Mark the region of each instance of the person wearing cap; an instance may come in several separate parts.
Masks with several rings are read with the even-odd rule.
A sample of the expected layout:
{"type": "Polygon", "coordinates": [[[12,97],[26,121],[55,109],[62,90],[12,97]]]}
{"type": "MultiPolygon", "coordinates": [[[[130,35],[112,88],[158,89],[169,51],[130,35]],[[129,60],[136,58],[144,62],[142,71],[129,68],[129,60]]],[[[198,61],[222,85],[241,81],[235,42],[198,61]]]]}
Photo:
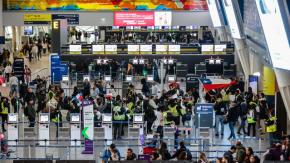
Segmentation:
{"type": "Polygon", "coordinates": [[[116,157],[112,157],[115,156],[119,159],[117,160],[120,161],[121,157],[119,150],[116,148],[115,144],[111,144],[108,149],[107,148],[103,154],[102,159],[102,163],[107,163],[115,158],[116,157]]]}

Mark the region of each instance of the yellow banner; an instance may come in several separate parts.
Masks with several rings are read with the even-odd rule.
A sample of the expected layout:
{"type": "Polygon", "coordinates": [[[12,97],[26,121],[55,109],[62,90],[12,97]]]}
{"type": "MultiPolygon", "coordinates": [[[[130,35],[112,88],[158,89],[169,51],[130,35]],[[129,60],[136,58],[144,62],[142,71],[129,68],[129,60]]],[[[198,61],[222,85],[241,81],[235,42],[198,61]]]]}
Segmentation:
{"type": "Polygon", "coordinates": [[[274,96],[275,94],[275,83],[276,81],[275,74],[272,68],[271,68],[264,66],[263,73],[264,71],[263,87],[263,93],[266,95],[270,96],[274,96]]]}
{"type": "Polygon", "coordinates": [[[24,22],[50,22],[52,21],[52,17],[51,14],[24,14],[24,22]]]}

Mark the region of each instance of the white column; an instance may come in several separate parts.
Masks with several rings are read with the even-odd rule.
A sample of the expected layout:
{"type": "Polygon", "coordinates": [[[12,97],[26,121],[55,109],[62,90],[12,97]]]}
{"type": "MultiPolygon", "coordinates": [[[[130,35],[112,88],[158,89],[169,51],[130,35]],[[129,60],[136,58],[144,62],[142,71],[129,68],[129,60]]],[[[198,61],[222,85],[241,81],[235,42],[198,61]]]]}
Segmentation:
{"type": "Polygon", "coordinates": [[[238,56],[241,63],[241,65],[243,69],[244,74],[246,79],[248,79],[248,77],[250,74],[250,68],[249,55],[247,46],[245,42],[245,40],[241,39],[234,39],[235,46],[235,50],[237,55],[238,56]]]}
{"type": "Polygon", "coordinates": [[[263,90],[263,64],[260,57],[255,53],[251,50],[249,50],[249,54],[250,72],[251,75],[257,72],[261,73],[260,74],[259,80],[258,83],[258,90],[263,90]]]}
{"type": "Polygon", "coordinates": [[[0,36],[4,36],[3,20],[3,4],[2,0],[0,2],[0,36]]]}
{"type": "Polygon", "coordinates": [[[284,103],[284,105],[286,109],[288,117],[288,121],[290,118],[290,86],[290,72],[285,70],[279,69],[274,69],[276,76],[279,89],[284,103]]]}
{"type": "Polygon", "coordinates": [[[219,36],[219,40],[222,41],[228,41],[228,38],[225,26],[220,27],[216,28],[218,36],[219,36]]]}

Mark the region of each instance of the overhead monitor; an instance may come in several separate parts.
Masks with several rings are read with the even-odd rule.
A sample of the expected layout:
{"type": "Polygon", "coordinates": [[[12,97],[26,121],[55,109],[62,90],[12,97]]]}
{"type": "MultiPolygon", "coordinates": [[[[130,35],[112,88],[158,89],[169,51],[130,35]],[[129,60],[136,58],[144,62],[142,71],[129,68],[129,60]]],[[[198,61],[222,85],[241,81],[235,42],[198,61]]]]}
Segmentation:
{"type": "Polygon", "coordinates": [[[214,49],[216,49],[213,51],[218,52],[222,52],[226,51],[227,45],[225,44],[222,44],[218,45],[214,45],[214,49]]]}
{"type": "Polygon", "coordinates": [[[110,114],[103,114],[102,117],[102,123],[112,123],[112,115],[110,114]]]}
{"type": "Polygon", "coordinates": [[[110,82],[111,80],[111,76],[105,76],[104,79],[106,82],[110,82]]]}
{"type": "Polygon", "coordinates": [[[133,117],[133,123],[143,123],[143,115],[139,114],[135,114],[133,117]]]}
{"type": "Polygon", "coordinates": [[[128,45],[128,52],[138,52],[140,50],[140,46],[138,45],[128,45]]]}
{"type": "Polygon", "coordinates": [[[215,62],[215,64],[221,64],[221,59],[216,59],[215,62]]]}
{"type": "Polygon", "coordinates": [[[152,45],[140,45],[140,51],[143,52],[152,52],[152,45]]]}
{"type": "Polygon", "coordinates": [[[173,75],[169,75],[168,78],[168,82],[174,82],[175,80],[175,76],[173,75]]]}
{"type": "Polygon", "coordinates": [[[69,76],[67,75],[62,75],[62,81],[64,82],[68,82],[69,80],[69,76]]]}
{"type": "Polygon", "coordinates": [[[168,64],[172,65],[173,63],[174,65],[174,59],[168,59],[168,64]]]}
{"type": "Polygon", "coordinates": [[[72,52],[81,52],[82,48],[81,45],[69,45],[69,51],[72,52]]]}
{"type": "Polygon", "coordinates": [[[133,63],[134,65],[138,64],[138,59],[133,59],[133,63]]]}
{"type": "Polygon", "coordinates": [[[203,52],[213,52],[214,50],[214,45],[202,45],[201,50],[203,52]]]}
{"type": "Polygon", "coordinates": [[[154,81],[154,79],[153,75],[148,75],[147,77],[147,81],[150,82],[154,81]]]}
{"type": "Polygon", "coordinates": [[[105,45],[105,51],[110,52],[117,52],[117,45],[105,45]]]}
{"type": "Polygon", "coordinates": [[[143,64],[141,65],[145,64],[145,60],[143,59],[139,59],[139,64],[143,64]]]}
{"type": "Polygon", "coordinates": [[[95,52],[104,52],[104,49],[105,51],[104,45],[92,45],[92,51],[95,52]]]}
{"type": "Polygon", "coordinates": [[[84,75],[83,77],[83,81],[87,80],[90,81],[90,76],[88,75],[84,75]]]}
{"type": "Polygon", "coordinates": [[[180,45],[169,45],[168,47],[168,51],[171,52],[180,52],[180,45]]]}
{"type": "Polygon", "coordinates": [[[156,52],[167,52],[168,48],[168,45],[156,45],[156,52]]]}
{"type": "Polygon", "coordinates": [[[119,28],[119,26],[112,26],[112,30],[118,30],[119,28]]]}
{"type": "Polygon", "coordinates": [[[33,26],[24,26],[24,35],[33,35],[33,26]]]}
{"type": "Polygon", "coordinates": [[[290,35],[289,28],[290,30],[289,18],[289,14],[287,10],[285,10],[285,6],[284,1],[274,0],[255,0],[261,22],[266,40],[273,65],[273,67],[288,70],[290,70],[290,65],[289,61],[290,55],[290,35]]]}
{"type": "Polygon", "coordinates": [[[49,114],[40,114],[40,121],[39,119],[40,123],[49,123],[49,114]]]}
{"type": "Polygon", "coordinates": [[[162,60],[164,64],[168,64],[168,60],[166,59],[162,59],[162,60]]]}
{"type": "Polygon", "coordinates": [[[209,62],[209,64],[215,64],[215,60],[214,59],[210,59],[209,62]]]}
{"type": "Polygon", "coordinates": [[[17,123],[18,121],[18,115],[16,114],[8,114],[8,122],[11,123],[17,123]]]}
{"type": "Polygon", "coordinates": [[[71,117],[71,122],[76,123],[80,122],[80,115],[78,114],[72,114],[71,117]]]}
{"type": "Polygon", "coordinates": [[[126,76],[126,80],[127,82],[131,82],[133,80],[133,76],[126,76]]]}
{"type": "Polygon", "coordinates": [[[172,12],[168,11],[158,11],[154,12],[155,27],[156,26],[171,26],[172,24],[172,12]]]}

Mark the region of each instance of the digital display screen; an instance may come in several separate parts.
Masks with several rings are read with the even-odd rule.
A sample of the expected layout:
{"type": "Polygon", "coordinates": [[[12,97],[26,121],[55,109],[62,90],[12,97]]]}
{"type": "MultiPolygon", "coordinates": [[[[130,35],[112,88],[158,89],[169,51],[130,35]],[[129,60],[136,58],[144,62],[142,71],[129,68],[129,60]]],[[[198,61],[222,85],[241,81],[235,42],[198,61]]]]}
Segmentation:
{"type": "Polygon", "coordinates": [[[126,81],[132,81],[133,77],[131,76],[126,76],[126,81]]]}
{"type": "Polygon", "coordinates": [[[112,26],[113,31],[114,30],[118,30],[119,28],[119,26],[112,26]]]}
{"type": "Polygon", "coordinates": [[[24,35],[33,35],[33,26],[24,26],[24,35]]]}
{"type": "Polygon", "coordinates": [[[139,59],[139,64],[145,64],[145,60],[143,59],[139,59]]]}
{"type": "Polygon", "coordinates": [[[168,51],[173,52],[180,52],[180,45],[170,45],[169,44],[168,51]]]}
{"type": "Polygon", "coordinates": [[[138,59],[133,59],[133,64],[138,64],[138,59]]]}
{"type": "Polygon", "coordinates": [[[9,114],[8,117],[8,121],[11,122],[17,122],[18,120],[18,116],[15,114],[9,114]]]}
{"type": "Polygon", "coordinates": [[[80,116],[78,115],[72,115],[71,118],[71,122],[80,122],[80,116]]]}
{"type": "Polygon", "coordinates": [[[152,45],[140,45],[140,51],[143,52],[152,52],[152,45]]]}
{"type": "Polygon", "coordinates": [[[153,81],[154,77],[153,79],[153,76],[147,76],[147,81],[153,81]]]}
{"type": "Polygon", "coordinates": [[[117,52],[117,45],[105,45],[105,51],[110,52],[117,52]]]}
{"type": "Polygon", "coordinates": [[[128,45],[128,51],[131,52],[137,52],[141,49],[139,47],[141,46],[137,45],[128,45]]]}
{"type": "Polygon", "coordinates": [[[215,45],[214,48],[216,52],[222,52],[226,51],[227,45],[225,44],[221,44],[223,45],[215,45]]]}
{"type": "Polygon", "coordinates": [[[92,45],[92,51],[95,52],[104,52],[104,45],[92,45]]]}
{"type": "Polygon", "coordinates": [[[69,45],[69,51],[72,52],[81,52],[82,48],[81,45],[69,45]]]}
{"type": "Polygon", "coordinates": [[[169,59],[168,62],[168,64],[174,64],[174,60],[173,59],[169,59]]]}
{"type": "Polygon", "coordinates": [[[143,116],[141,115],[134,115],[134,117],[133,121],[136,123],[143,123],[143,116]]]}
{"type": "Polygon", "coordinates": [[[105,76],[104,80],[105,78],[105,82],[106,80],[107,82],[111,81],[111,76],[105,76]]]}
{"type": "Polygon", "coordinates": [[[209,62],[209,64],[214,64],[216,62],[212,59],[210,59],[209,62]]]}
{"type": "Polygon", "coordinates": [[[62,76],[62,81],[69,81],[69,76],[65,75],[66,76],[62,76]]]}
{"type": "Polygon", "coordinates": [[[214,50],[214,45],[202,45],[201,50],[202,48],[202,52],[213,52],[214,50]]]}
{"type": "Polygon", "coordinates": [[[170,82],[175,81],[175,77],[173,76],[168,76],[168,81],[170,82]]]}
{"type": "Polygon", "coordinates": [[[40,115],[40,122],[49,122],[49,115],[40,115]]]}
{"type": "Polygon", "coordinates": [[[90,76],[85,75],[84,77],[83,75],[83,81],[87,80],[90,81],[90,76]]]}
{"type": "Polygon", "coordinates": [[[107,123],[111,123],[112,121],[112,116],[111,115],[103,114],[102,117],[102,122],[105,123],[103,122],[107,123]]]}
{"type": "Polygon", "coordinates": [[[167,50],[168,46],[166,45],[156,45],[156,51],[159,52],[167,52],[167,50]]]}

